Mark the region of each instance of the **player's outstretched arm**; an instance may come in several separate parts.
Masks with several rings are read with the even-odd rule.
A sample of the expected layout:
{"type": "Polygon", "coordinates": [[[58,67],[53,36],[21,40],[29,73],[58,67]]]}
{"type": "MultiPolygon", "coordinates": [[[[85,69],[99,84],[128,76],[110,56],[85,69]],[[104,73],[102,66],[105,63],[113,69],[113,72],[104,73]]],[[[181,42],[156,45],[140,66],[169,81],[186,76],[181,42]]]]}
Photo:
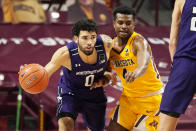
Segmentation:
{"type": "Polygon", "coordinates": [[[71,64],[70,59],[69,52],[66,46],[59,48],[53,55],[49,63],[44,67],[45,69],[48,73],[49,77],[62,66],[64,66],[69,69],[71,70],[71,64]]]}
{"type": "Polygon", "coordinates": [[[133,71],[128,71],[125,75],[125,79],[127,82],[131,82],[135,80],[137,78],[141,76],[146,72],[148,65],[151,54],[151,50],[149,45],[147,41],[141,36],[136,36],[134,40],[132,48],[133,50],[134,55],[137,57],[137,66],[135,70],[133,71]]]}
{"type": "Polygon", "coordinates": [[[19,80],[20,84],[25,91],[31,94],[37,94],[42,92],[46,89],[48,84],[49,78],[54,72],[62,66],[64,66],[68,68],[69,69],[71,69],[71,67],[69,64],[70,62],[69,53],[67,49],[67,47],[62,47],[56,51],[52,57],[51,61],[44,67],[38,64],[33,64],[25,65],[25,67],[21,68],[20,69],[19,76],[19,80]],[[66,64],[65,62],[66,60],[66,64]]]}

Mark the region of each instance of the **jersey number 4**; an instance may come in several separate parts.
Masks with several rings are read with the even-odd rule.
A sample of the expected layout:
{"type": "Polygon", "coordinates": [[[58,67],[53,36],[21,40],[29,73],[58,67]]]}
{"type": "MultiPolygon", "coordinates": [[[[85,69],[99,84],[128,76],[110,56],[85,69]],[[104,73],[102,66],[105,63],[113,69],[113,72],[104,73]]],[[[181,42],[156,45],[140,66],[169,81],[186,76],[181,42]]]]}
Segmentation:
{"type": "MultiPolygon", "coordinates": [[[[190,30],[192,31],[196,31],[196,17],[192,17],[191,22],[190,30]]],[[[195,14],[196,14],[196,7],[193,7],[193,9],[192,13],[195,14]]]]}

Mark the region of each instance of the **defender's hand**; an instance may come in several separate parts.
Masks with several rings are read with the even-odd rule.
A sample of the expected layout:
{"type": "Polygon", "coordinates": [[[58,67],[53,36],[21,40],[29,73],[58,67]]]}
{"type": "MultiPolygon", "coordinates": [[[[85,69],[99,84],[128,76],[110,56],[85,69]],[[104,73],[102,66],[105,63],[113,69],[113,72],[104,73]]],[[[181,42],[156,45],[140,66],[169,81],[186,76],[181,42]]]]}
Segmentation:
{"type": "Polygon", "coordinates": [[[125,74],[125,78],[126,82],[133,82],[137,77],[137,72],[135,71],[129,71],[125,74]]]}
{"type": "Polygon", "coordinates": [[[109,79],[105,76],[102,77],[98,79],[95,79],[93,84],[90,89],[91,90],[95,88],[104,86],[108,84],[109,83],[109,79]]]}
{"type": "Polygon", "coordinates": [[[113,86],[117,83],[117,79],[115,74],[111,72],[105,72],[104,76],[105,75],[110,81],[112,81],[111,85],[113,86]]]}

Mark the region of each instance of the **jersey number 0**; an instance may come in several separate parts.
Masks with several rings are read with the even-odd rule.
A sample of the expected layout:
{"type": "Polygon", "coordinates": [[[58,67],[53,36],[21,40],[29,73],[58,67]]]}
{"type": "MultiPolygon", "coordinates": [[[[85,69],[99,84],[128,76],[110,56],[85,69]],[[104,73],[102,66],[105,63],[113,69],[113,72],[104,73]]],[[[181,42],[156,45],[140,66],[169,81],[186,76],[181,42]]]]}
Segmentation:
{"type": "MultiPolygon", "coordinates": [[[[196,31],[196,17],[192,17],[191,22],[190,30],[192,31],[196,31]]],[[[192,13],[195,14],[196,14],[196,7],[193,7],[193,9],[192,13]]]]}
{"type": "Polygon", "coordinates": [[[86,77],[85,84],[86,87],[92,86],[94,79],[94,75],[90,75],[86,77]]]}

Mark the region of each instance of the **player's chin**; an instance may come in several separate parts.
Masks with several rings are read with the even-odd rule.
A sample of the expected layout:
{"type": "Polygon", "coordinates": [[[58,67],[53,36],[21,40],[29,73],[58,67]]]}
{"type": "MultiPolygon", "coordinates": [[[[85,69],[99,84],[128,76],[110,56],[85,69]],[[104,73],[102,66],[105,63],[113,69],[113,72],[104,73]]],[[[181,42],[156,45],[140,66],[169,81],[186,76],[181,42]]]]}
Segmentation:
{"type": "Polygon", "coordinates": [[[92,54],[94,52],[92,51],[85,51],[85,54],[88,56],[92,54]]]}
{"type": "Polygon", "coordinates": [[[119,33],[118,37],[119,36],[122,38],[127,38],[129,36],[128,33],[119,33]]]}

